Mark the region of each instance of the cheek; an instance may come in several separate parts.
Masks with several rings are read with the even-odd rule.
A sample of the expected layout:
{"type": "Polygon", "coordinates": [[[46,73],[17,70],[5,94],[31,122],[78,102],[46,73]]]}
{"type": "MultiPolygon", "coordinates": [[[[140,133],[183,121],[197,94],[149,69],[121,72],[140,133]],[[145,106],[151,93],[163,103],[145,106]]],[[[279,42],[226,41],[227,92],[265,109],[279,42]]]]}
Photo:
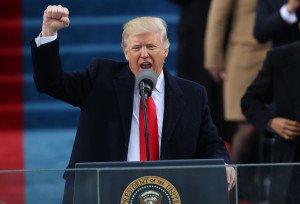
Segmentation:
{"type": "Polygon", "coordinates": [[[132,55],[129,59],[128,57],[128,62],[133,65],[136,66],[138,66],[138,58],[136,57],[132,57],[132,55]]]}
{"type": "Polygon", "coordinates": [[[137,54],[129,53],[131,54],[127,54],[126,58],[128,62],[129,61],[132,63],[136,63],[138,59],[139,58],[137,54]]]}
{"type": "Polygon", "coordinates": [[[165,56],[162,54],[161,54],[157,56],[156,59],[156,63],[161,63],[159,64],[164,63],[165,59],[165,56]]]}
{"type": "Polygon", "coordinates": [[[139,69],[137,58],[136,57],[132,57],[132,56],[128,58],[128,62],[131,70],[135,75],[136,71],[137,73],[139,69]]]}

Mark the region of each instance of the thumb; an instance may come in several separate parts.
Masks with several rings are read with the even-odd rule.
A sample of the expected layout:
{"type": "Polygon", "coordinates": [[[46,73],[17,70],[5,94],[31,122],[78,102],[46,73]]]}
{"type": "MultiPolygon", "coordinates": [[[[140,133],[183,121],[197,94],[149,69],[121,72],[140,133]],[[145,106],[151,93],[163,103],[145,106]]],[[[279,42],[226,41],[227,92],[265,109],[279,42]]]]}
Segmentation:
{"type": "Polygon", "coordinates": [[[66,28],[67,27],[70,25],[70,19],[67,17],[62,17],[60,20],[66,28]]]}

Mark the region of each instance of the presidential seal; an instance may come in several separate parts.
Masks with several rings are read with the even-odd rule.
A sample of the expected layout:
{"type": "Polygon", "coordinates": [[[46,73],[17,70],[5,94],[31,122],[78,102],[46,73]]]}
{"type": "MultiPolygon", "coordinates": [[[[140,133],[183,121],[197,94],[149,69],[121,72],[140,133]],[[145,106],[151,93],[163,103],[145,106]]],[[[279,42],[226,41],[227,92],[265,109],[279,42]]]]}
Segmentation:
{"type": "Polygon", "coordinates": [[[127,186],[122,195],[120,204],[181,204],[180,196],[176,188],[167,180],[160,177],[154,176],[145,176],[136,179],[127,186]]]}

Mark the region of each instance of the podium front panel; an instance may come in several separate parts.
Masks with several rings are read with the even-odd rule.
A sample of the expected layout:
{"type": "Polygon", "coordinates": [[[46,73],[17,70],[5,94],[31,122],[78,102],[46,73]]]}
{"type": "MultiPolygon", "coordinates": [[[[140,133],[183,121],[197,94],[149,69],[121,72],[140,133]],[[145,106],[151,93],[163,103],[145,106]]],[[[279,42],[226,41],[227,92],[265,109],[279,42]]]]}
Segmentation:
{"type": "Polygon", "coordinates": [[[175,161],[125,162],[101,163],[87,163],[77,164],[77,168],[85,169],[81,171],[76,171],[75,176],[75,183],[74,204],[86,203],[105,204],[111,203],[122,204],[138,204],[142,203],[151,204],[174,204],[217,204],[229,204],[225,168],[223,160],[177,160],[175,161]]]}

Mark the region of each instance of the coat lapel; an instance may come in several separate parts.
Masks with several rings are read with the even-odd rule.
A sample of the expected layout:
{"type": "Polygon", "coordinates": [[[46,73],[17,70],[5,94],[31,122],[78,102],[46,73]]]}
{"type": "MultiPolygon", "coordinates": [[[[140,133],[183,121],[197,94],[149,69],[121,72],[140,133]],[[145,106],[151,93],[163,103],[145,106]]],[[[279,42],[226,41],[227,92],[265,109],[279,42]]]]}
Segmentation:
{"type": "MultiPolygon", "coordinates": [[[[164,70],[165,78],[165,103],[163,125],[162,136],[161,149],[164,150],[166,146],[168,141],[172,136],[172,134],[178,122],[180,116],[184,110],[185,102],[183,98],[184,95],[175,78],[168,73],[168,72],[164,70]]],[[[135,80],[134,76],[128,67],[123,70],[115,77],[114,81],[114,85],[117,97],[118,102],[118,106],[122,123],[126,143],[127,145],[129,141],[131,124],[133,108],[133,102],[134,86],[135,80]]]]}
{"type": "Polygon", "coordinates": [[[133,101],[134,87],[135,79],[133,73],[131,72],[129,67],[127,65],[127,68],[125,68],[115,77],[114,82],[115,89],[118,102],[118,106],[122,123],[125,139],[126,144],[128,144],[129,140],[131,124],[132,119],[133,105],[133,101]]]}
{"type": "Polygon", "coordinates": [[[165,103],[164,114],[163,125],[162,136],[161,147],[162,153],[163,155],[163,150],[167,148],[166,147],[168,141],[172,136],[172,134],[176,126],[178,121],[181,114],[184,109],[185,102],[183,98],[184,95],[182,91],[174,77],[170,75],[167,71],[164,70],[165,76],[165,103]]]}

